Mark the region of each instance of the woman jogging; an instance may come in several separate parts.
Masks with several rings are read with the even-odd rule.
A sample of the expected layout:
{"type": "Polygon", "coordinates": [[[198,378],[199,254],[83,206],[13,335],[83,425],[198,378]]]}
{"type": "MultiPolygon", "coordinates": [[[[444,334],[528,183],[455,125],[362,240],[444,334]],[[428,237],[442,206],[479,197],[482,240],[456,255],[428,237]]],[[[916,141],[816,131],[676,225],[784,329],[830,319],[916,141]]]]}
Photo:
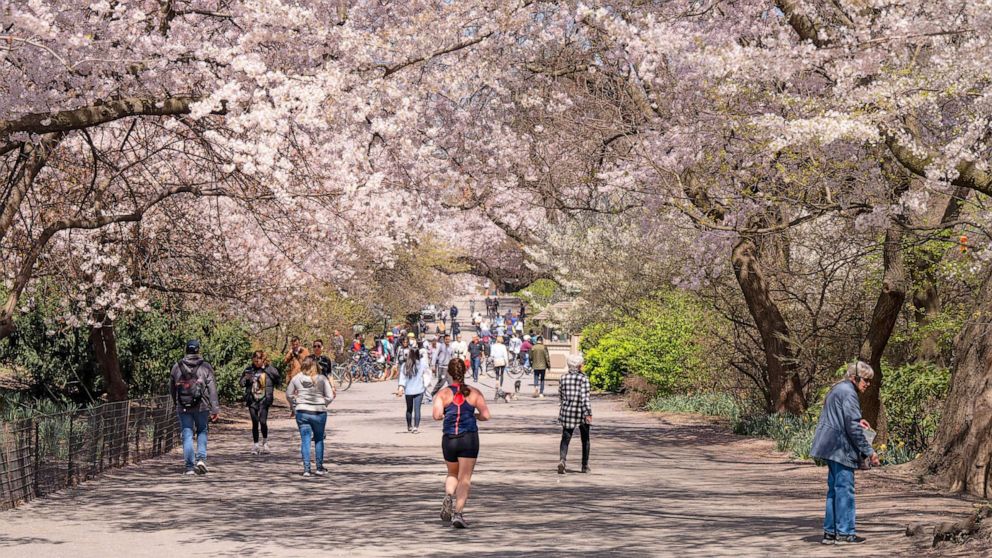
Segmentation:
{"type": "Polygon", "coordinates": [[[498,336],[495,344],[492,345],[491,350],[491,356],[497,379],[499,388],[502,388],[504,371],[509,361],[509,355],[508,350],[504,342],[503,336],[498,336]]]}
{"type": "Polygon", "coordinates": [[[419,426],[421,418],[421,406],[428,381],[429,369],[429,362],[426,349],[422,351],[416,348],[411,348],[406,359],[407,364],[399,379],[397,396],[404,395],[406,403],[406,421],[408,432],[415,434],[419,433],[419,426]]]}
{"type": "Polygon", "coordinates": [[[442,521],[451,521],[455,528],[467,528],[468,524],[462,514],[470,490],[471,478],[479,452],[479,441],[477,420],[486,421],[490,419],[490,412],[480,391],[465,385],[466,366],[461,359],[452,359],[448,366],[448,373],[452,380],[451,385],[438,393],[434,400],[433,415],[434,420],[443,420],[442,450],[447,469],[447,476],[445,482],[445,494],[442,504],[441,517],[442,521]]]}
{"type": "Polygon", "coordinates": [[[244,400],[251,416],[253,444],[250,454],[269,453],[270,449],[267,442],[268,429],[267,422],[268,413],[274,399],[274,386],[280,382],[280,374],[269,362],[264,351],[253,352],[251,363],[243,372],[240,384],[245,390],[244,400]],[[260,446],[259,441],[260,432],[262,441],[260,446]]]}
{"type": "Polygon", "coordinates": [[[303,359],[300,373],[287,386],[286,397],[296,405],[296,420],[301,436],[301,454],[304,468],[303,477],[311,477],[310,446],[311,438],[314,442],[316,455],[316,474],[322,476],[327,472],[323,465],[324,453],[324,435],[327,416],[326,407],[335,398],[335,391],[328,378],[319,373],[319,367],[312,355],[303,359]]]}

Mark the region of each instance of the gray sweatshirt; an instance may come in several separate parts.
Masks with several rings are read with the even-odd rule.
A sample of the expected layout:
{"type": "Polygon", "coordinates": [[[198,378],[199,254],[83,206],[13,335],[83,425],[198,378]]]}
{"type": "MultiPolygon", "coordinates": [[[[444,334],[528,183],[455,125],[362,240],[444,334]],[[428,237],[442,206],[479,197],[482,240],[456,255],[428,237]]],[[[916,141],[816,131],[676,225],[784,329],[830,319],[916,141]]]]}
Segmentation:
{"type": "Polygon", "coordinates": [[[295,403],[295,411],[320,412],[326,412],[326,407],[334,398],[332,386],[326,377],[322,375],[316,375],[316,382],[305,374],[297,374],[286,389],[286,398],[295,403]]]}

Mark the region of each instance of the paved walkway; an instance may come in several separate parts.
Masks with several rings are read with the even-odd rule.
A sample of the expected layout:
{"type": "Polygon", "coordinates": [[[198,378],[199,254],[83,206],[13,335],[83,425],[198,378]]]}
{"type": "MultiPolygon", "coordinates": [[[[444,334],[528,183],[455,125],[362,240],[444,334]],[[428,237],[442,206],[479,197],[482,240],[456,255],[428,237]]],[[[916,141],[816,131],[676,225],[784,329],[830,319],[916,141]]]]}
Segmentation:
{"type": "MultiPolygon", "coordinates": [[[[443,526],[437,518],[443,479],[438,425],[425,416],[421,435],[405,432],[402,402],[390,396],[393,384],[357,384],[336,400],[329,426],[329,477],[301,479],[295,425],[281,408],[270,423],[274,454],[252,458],[246,415],[228,419],[212,433],[209,456],[210,474],[201,478],[181,478],[179,453],[118,471],[81,487],[0,515],[0,557],[63,556],[75,558],[119,556],[485,556],[754,556],[917,555],[901,532],[908,521],[945,517],[945,511],[968,512],[969,503],[871,479],[875,471],[859,477],[859,523],[870,544],[842,550],[818,545],[825,470],[790,462],[764,442],[735,437],[709,425],[689,425],[623,409],[615,400],[594,401],[593,474],[555,474],[559,430],[553,422],[558,401],[526,399],[493,405],[494,421],[483,425],[482,452],[466,514],[473,528],[462,532],[443,526]]],[[[580,446],[574,439],[572,466],[577,465],[580,446]]]]}

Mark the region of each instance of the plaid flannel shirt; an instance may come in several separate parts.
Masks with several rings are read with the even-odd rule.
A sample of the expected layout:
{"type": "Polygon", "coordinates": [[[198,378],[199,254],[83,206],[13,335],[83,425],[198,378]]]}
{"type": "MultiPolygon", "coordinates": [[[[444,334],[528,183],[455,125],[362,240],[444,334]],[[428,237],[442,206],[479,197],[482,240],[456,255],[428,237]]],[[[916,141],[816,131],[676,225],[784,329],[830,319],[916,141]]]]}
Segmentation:
{"type": "Polygon", "coordinates": [[[559,388],[560,406],[559,421],[564,428],[575,428],[582,424],[585,417],[592,416],[590,397],[590,384],[588,378],[580,372],[570,371],[560,378],[559,388]]]}

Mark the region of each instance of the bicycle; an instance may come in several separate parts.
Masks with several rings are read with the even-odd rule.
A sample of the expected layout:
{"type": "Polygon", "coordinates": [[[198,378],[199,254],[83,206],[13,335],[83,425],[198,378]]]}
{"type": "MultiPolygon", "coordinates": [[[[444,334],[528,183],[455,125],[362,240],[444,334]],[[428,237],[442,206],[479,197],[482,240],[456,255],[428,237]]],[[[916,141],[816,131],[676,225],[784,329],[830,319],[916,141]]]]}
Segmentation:
{"type": "Polygon", "coordinates": [[[350,388],[353,380],[353,376],[349,368],[343,364],[334,364],[331,368],[331,376],[335,382],[338,389],[345,391],[350,388]]]}

